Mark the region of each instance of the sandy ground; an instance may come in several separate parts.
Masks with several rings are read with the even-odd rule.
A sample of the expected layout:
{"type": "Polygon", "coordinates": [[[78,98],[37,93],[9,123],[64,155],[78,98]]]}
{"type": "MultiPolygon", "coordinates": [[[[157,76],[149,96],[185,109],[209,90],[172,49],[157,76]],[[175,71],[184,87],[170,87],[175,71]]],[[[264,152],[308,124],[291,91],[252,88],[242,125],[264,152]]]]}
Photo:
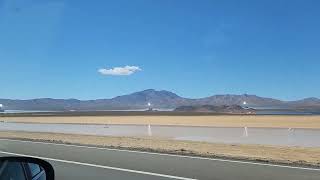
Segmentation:
{"type": "Polygon", "coordinates": [[[60,143],[66,143],[88,145],[95,146],[128,149],[177,154],[219,158],[226,158],[267,162],[302,166],[313,166],[320,167],[320,148],[285,147],[275,146],[249,145],[236,145],[218,144],[201,142],[181,141],[153,138],[131,137],[110,137],[100,136],[78,135],[68,134],[46,133],[34,133],[10,131],[0,131],[0,138],[22,139],[27,140],[46,141],[60,143]]]}
{"type": "Polygon", "coordinates": [[[214,116],[215,115],[211,116],[78,116],[62,117],[58,116],[46,117],[0,117],[0,121],[13,122],[22,122],[45,123],[79,123],[102,124],[140,124],[163,125],[174,125],[197,126],[231,127],[263,127],[286,128],[320,128],[320,116],[306,116],[298,115],[300,116],[288,115],[289,116],[281,115],[259,115],[255,116],[237,115],[218,115],[214,116]]]}

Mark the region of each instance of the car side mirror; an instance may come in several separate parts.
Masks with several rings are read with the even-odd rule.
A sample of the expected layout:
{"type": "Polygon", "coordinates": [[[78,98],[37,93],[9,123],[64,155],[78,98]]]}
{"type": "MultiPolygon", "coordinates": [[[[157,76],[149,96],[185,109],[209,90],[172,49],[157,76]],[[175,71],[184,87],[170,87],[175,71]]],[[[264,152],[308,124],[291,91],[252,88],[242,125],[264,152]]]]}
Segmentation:
{"type": "Polygon", "coordinates": [[[34,158],[26,157],[0,157],[0,179],[17,180],[54,180],[54,170],[51,164],[43,160],[34,158]]]}

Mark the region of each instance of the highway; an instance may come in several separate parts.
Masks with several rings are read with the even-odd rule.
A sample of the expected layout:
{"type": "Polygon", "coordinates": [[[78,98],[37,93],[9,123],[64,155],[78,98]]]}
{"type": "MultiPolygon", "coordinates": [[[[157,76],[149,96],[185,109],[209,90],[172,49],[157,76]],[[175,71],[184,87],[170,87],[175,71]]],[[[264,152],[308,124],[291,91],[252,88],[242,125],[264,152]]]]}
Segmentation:
{"type": "Polygon", "coordinates": [[[16,140],[0,139],[0,156],[29,156],[41,158],[50,162],[54,167],[56,174],[56,179],[83,180],[105,179],[116,180],[145,180],[149,179],[154,180],[176,179],[185,180],[199,179],[204,180],[298,180],[320,180],[320,169],[296,167],[239,161],[182,156],[154,153],[132,151],[71,145],[24,141],[16,140]]]}

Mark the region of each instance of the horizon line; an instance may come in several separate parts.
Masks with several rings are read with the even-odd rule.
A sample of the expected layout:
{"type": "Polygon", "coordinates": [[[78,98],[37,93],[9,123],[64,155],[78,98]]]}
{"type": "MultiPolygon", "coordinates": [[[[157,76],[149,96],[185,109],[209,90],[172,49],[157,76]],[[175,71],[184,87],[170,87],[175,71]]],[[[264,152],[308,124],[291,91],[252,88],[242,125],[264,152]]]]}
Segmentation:
{"type": "Polygon", "coordinates": [[[189,99],[201,99],[210,97],[215,96],[221,96],[228,95],[239,96],[244,95],[255,96],[263,98],[268,98],[283,101],[285,102],[296,101],[313,98],[318,99],[320,100],[320,97],[308,96],[307,96],[303,98],[299,98],[292,100],[284,100],[280,98],[270,97],[264,96],[260,96],[256,94],[240,93],[242,94],[230,93],[224,93],[226,94],[220,93],[202,97],[195,97],[191,98],[189,97],[185,97],[181,96],[174,92],[162,89],[160,90],[149,88],[150,89],[146,89],[129,93],[120,95],[118,95],[108,98],[100,98],[84,99],[71,97],[69,98],[60,98],[44,97],[26,98],[6,98],[0,97],[0,99],[13,100],[30,100],[45,99],[64,100],[77,100],[81,101],[100,100],[107,100],[115,98],[121,96],[130,95],[132,94],[150,90],[157,91],[157,92],[164,91],[168,92],[173,93],[182,98],[189,99]]]}

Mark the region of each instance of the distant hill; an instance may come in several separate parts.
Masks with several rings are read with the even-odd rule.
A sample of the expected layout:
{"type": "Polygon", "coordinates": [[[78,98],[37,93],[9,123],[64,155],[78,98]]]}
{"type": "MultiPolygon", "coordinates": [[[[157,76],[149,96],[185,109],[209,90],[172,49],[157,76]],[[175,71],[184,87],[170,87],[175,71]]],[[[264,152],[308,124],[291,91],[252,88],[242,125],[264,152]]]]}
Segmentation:
{"type": "Polygon", "coordinates": [[[196,99],[194,103],[196,104],[205,105],[241,105],[245,102],[246,102],[248,106],[274,106],[281,106],[285,104],[285,102],[276,99],[261,97],[254,95],[242,94],[244,95],[232,95],[229,94],[225,95],[216,95],[204,98],[198,99],[196,99]]]}
{"type": "Polygon", "coordinates": [[[214,106],[231,105],[241,105],[245,102],[247,107],[274,107],[281,108],[320,109],[320,99],[314,98],[309,98],[296,101],[285,101],[269,98],[261,97],[254,95],[242,94],[244,95],[216,95],[204,98],[192,99],[182,97],[172,92],[163,90],[159,91],[152,89],[148,89],[143,91],[137,92],[131,94],[119,96],[109,99],[86,100],[68,99],[55,99],[47,98],[24,100],[4,99],[0,99],[0,104],[4,104],[4,109],[19,110],[42,110],[59,111],[82,110],[117,110],[148,109],[147,105],[150,101],[152,108],[156,108],[173,109],[182,106],[193,106],[210,105],[214,106]]]}
{"type": "Polygon", "coordinates": [[[308,98],[296,101],[293,101],[289,102],[290,106],[296,107],[299,108],[320,108],[320,99],[316,98],[312,97],[314,98],[308,98]]]}
{"type": "Polygon", "coordinates": [[[179,112],[205,112],[214,113],[233,114],[255,114],[255,110],[250,108],[245,108],[239,105],[224,105],[220,106],[206,105],[203,105],[199,106],[181,106],[175,109],[174,111],[179,112]]]}

